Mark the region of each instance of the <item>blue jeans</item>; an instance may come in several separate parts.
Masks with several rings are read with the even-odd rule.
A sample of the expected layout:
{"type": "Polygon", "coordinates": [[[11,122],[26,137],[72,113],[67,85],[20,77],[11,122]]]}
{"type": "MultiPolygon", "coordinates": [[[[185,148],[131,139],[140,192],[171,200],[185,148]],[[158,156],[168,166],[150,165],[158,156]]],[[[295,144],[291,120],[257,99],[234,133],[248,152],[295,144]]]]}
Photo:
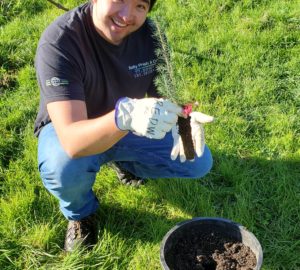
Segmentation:
{"type": "Polygon", "coordinates": [[[196,158],[194,162],[189,161],[182,163],[178,160],[172,161],[170,157],[173,141],[170,131],[162,140],[152,140],[144,137],[140,137],[130,133],[123,138],[112,147],[104,153],[73,159],[68,156],[62,147],[51,122],[43,128],[39,136],[38,147],[38,164],[39,170],[43,183],[47,190],[59,200],[60,208],[64,216],[70,220],[79,220],[95,212],[100,205],[92,190],[96,175],[102,165],[111,161],[117,161],[122,168],[137,176],[144,178],[198,178],[202,177],[209,172],[212,166],[212,156],[207,146],[202,157],[196,158]]]}

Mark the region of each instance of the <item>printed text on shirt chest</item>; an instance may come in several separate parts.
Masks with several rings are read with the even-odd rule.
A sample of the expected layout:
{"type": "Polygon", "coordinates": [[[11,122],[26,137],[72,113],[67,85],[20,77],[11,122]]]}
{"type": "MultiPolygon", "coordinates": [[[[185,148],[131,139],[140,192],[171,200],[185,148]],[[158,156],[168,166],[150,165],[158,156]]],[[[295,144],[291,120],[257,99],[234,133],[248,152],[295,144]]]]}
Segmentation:
{"type": "Polygon", "coordinates": [[[128,69],[130,73],[135,77],[133,78],[137,78],[141,77],[146,76],[154,72],[155,70],[155,64],[156,66],[157,59],[153,59],[145,62],[132,65],[128,66],[128,69]]]}

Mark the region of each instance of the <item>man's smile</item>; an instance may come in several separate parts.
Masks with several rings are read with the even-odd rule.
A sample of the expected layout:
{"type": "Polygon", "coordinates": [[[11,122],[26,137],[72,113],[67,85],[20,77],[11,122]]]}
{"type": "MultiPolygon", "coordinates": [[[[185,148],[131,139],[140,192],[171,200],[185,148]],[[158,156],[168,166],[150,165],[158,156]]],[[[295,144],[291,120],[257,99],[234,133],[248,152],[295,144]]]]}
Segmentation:
{"type": "Polygon", "coordinates": [[[113,16],[112,21],[113,23],[119,27],[124,28],[128,25],[127,24],[122,22],[116,18],[114,17],[113,16]]]}

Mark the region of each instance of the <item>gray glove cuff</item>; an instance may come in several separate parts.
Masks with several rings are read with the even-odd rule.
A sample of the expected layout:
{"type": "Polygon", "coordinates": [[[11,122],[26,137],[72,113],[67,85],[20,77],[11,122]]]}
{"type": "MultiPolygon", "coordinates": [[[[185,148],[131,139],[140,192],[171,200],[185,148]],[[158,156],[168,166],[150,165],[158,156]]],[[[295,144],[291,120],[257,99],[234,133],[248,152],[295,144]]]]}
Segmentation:
{"type": "Polygon", "coordinates": [[[121,130],[125,131],[126,130],[131,130],[131,112],[133,111],[133,107],[134,99],[133,99],[126,97],[121,97],[117,102],[115,106],[115,123],[117,127],[121,130]]]}

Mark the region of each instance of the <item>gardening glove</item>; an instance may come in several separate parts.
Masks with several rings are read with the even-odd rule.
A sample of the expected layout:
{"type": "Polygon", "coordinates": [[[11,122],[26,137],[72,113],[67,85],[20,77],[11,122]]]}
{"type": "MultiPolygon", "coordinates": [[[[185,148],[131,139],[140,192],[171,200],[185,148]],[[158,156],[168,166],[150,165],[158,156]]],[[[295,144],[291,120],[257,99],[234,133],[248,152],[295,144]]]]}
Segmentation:
{"type": "Polygon", "coordinates": [[[132,99],[130,98],[126,97],[118,100],[118,101],[115,107],[115,120],[117,127],[121,130],[127,130],[132,132],[139,136],[144,136],[153,139],[162,139],[165,135],[176,124],[179,114],[181,116],[182,108],[170,102],[169,100],[153,98],[132,99]]]}
{"type": "MultiPolygon", "coordinates": [[[[197,156],[200,157],[203,155],[205,145],[205,141],[203,124],[211,122],[215,119],[213,117],[199,112],[191,112],[190,115],[191,134],[195,151],[197,156]]],[[[176,124],[172,129],[172,135],[174,140],[173,143],[173,147],[171,153],[171,160],[175,160],[179,155],[181,163],[186,161],[186,157],[184,152],[183,143],[178,131],[178,124],[176,124]]]]}

